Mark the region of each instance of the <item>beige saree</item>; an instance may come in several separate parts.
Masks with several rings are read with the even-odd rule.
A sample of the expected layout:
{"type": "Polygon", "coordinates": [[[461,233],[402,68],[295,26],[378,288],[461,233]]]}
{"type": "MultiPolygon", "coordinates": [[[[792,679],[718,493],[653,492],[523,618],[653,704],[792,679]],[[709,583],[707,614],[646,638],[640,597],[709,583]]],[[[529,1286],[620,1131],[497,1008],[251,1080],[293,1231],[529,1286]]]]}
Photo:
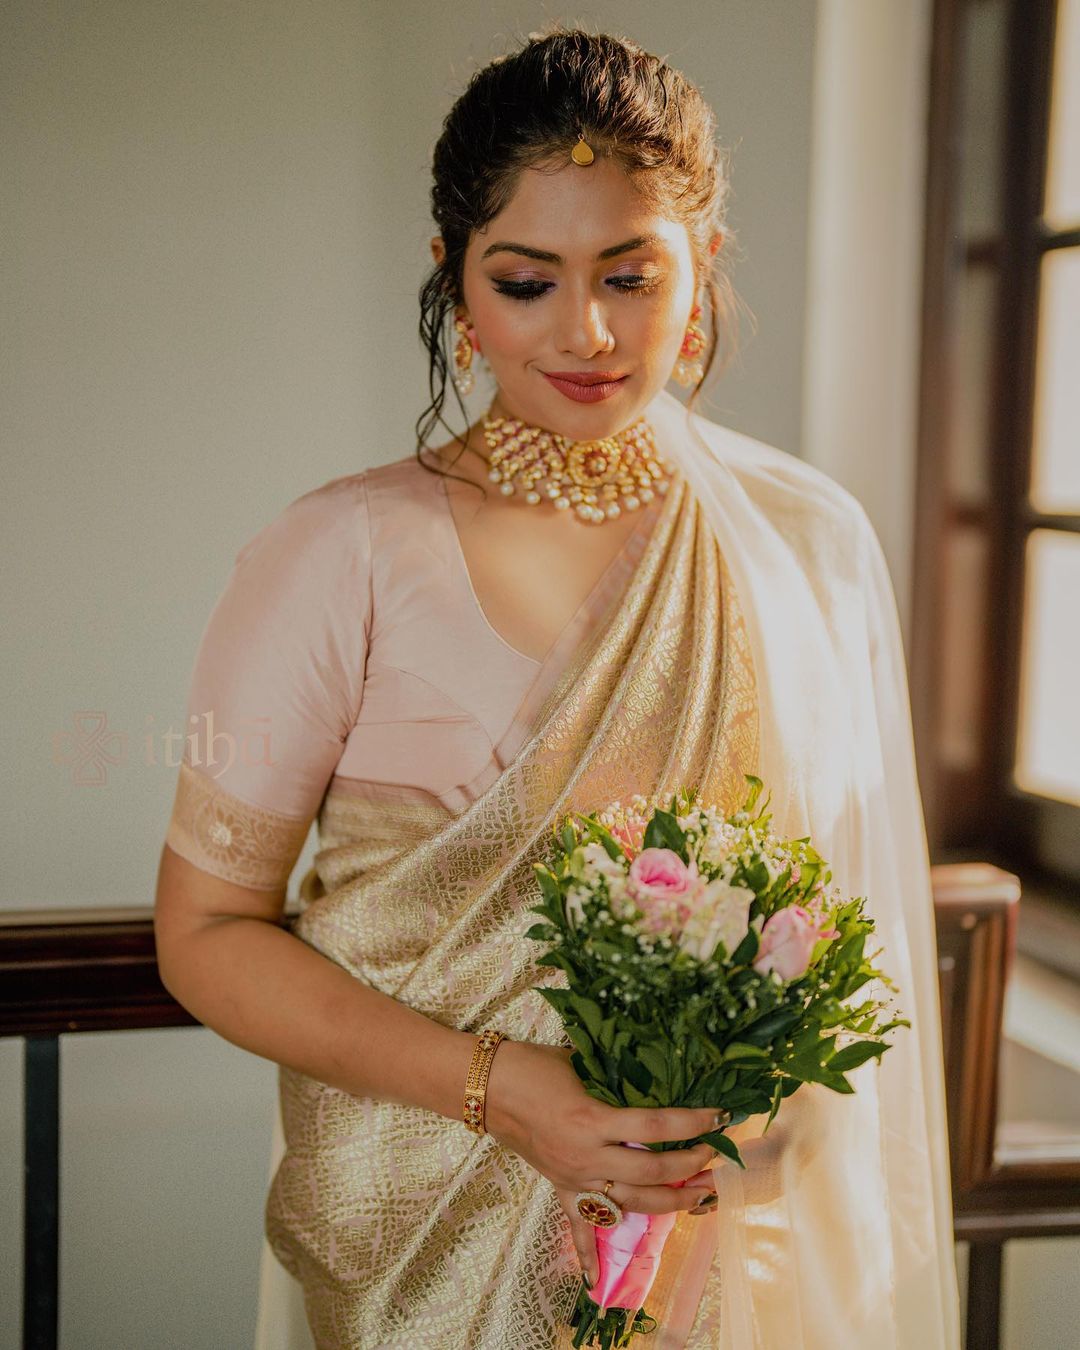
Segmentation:
{"type": "MultiPolygon", "coordinates": [[[[950,1347],[958,1346],[928,879],[895,609],[875,540],[857,504],[821,474],[779,452],[693,417],[665,392],[646,411],[677,474],[627,589],[536,711],[528,739],[490,788],[462,812],[328,794],[319,813],[320,850],[304,883],[295,934],[368,984],[457,1029],[500,1028],[513,1038],[561,1043],[559,1024],[534,987],[544,978],[523,935],[534,919],[532,863],[546,856],[551,827],[568,812],[593,810],[609,800],[696,784],[705,798],[732,808],[742,799],[745,773],[759,773],[773,789],[776,828],[813,836],[845,889],[868,895],[915,1028],[908,1043],[853,1074],[854,1098],[803,1088],[786,1105],[764,1141],[754,1119],[736,1129],[749,1171],[718,1166],[719,1207],[710,1218],[679,1217],[649,1307],[662,1325],[649,1346],[789,1350],[860,1345],[950,1347]]],[[[279,1081],[285,1146],[266,1205],[267,1238],[277,1260],[301,1283],[310,1331],[319,1350],[372,1347],[491,1349],[569,1345],[563,1323],[576,1295],[580,1270],[551,1184],[494,1141],[430,1112],[349,1095],[283,1067],[279,1081]]]]}

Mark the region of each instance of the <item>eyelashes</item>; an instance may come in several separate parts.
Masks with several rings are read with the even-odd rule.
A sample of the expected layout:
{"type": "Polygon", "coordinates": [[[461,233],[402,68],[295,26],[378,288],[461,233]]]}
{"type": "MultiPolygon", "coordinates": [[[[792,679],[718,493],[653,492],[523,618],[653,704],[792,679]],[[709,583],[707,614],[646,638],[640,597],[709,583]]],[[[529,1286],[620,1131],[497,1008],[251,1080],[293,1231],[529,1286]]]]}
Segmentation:
{"type": "MultiPolygon", "coordinates": [[[[531,281],[522,282],[498,281],[494,283],[496,291],[523,303],[528,303],[540,298],[553,287],[550,283],[531,281]]],[[[637,275],[626,275],[611,279],[610,283],[616,290],[629,294],[641,294],[651,292],[659,286],[660,278],[637,275]]]]}

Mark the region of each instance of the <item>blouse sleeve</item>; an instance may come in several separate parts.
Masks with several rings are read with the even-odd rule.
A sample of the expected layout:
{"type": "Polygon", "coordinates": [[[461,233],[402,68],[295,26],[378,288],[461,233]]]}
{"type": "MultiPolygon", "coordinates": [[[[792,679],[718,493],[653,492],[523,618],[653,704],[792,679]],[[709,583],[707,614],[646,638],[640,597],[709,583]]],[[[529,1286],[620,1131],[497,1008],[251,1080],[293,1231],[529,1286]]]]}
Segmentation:
{"type": "Polygon", "coordinates": [[[334,480],[297,499],[242,547],[202,634],[189,687],[184,751],[166,841],[175,852],[215,876],[262,891],[284,889],[360,709],[372,615],[370,527],[366,484],[362,473],[334,480]]]}

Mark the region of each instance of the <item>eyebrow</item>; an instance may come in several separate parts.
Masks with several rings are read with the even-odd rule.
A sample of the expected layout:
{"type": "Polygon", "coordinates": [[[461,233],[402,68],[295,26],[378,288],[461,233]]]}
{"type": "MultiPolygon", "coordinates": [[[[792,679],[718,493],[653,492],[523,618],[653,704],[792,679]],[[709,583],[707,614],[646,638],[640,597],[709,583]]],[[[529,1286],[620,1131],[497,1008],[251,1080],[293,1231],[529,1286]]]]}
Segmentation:
{"type": "MultiPolygon", "coordinates": [[[[510,252],[534,259],[557,264],[563,263],[564,259],[556,253],[538,249],[526,245],[505,241],[499,241],[489,246],[481,256],[481,262],[497,252],[510,252]]],[[[625,252],[651,244],[664,244],[664,240],[656,233],[646,233],[605,249],[596,255],[596,260],[601,261],[625,252]]]]}

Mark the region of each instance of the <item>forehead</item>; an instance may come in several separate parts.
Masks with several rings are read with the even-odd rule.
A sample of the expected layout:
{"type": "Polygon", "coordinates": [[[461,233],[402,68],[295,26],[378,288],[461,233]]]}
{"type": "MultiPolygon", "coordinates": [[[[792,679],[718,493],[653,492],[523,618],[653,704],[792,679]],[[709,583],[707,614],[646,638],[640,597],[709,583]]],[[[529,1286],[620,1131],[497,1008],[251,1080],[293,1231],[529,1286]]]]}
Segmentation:
{"type": "Polygon", "coordinates": [[[556,168],[527,169],[521,172],[507,205],[470,239],[468,251],[479,259],[487,247],[496,240],[507,240],[555,252],[569,261],[579,259],[591,262],[603,248],[642,234],[659,235],[660,245],[677,254],[689,253],[689,238],[685,226],[658,213],[613,161],[599,158],[590,166],[579,166],[570,161],[556,168]]]}

